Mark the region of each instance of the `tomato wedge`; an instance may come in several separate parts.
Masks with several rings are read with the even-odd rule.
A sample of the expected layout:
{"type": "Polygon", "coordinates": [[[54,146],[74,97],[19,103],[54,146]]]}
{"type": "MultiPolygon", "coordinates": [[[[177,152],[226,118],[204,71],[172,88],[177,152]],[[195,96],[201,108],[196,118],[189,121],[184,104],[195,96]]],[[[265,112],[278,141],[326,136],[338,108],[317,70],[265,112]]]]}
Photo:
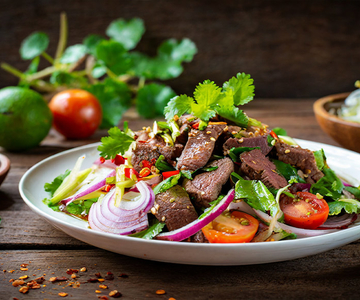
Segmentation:
{"type": "Polygon", "coordinates": [[[329,211],[329,207],[327,203],[324,199],[320,199],[315,195],[308,192],[297,192],[295,198],[287,197],[282,197],[280,201],[280,207],[284,214],[285,223],[295,227],[307,229],[315,229],[321,225],[327,220],[329,211]]]}
{"type": "Polygon", "coordinates": [[[243,243],[250,242],[255,235],[258,229],[259,225],[259,221],[250,215],[242,212],[236,211],[231,212],[233,213],[224,213],[222,214],[202,229],[203,233],[210,243],[243,243]]]}

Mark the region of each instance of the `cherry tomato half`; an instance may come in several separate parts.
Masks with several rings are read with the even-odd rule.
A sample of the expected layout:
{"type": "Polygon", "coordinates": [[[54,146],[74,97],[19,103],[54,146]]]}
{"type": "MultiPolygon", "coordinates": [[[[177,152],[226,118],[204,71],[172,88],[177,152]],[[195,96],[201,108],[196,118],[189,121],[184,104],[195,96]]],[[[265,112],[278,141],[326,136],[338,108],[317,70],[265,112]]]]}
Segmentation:
{"type": "Polygon", "coordinates": [[[202,229],[203,233],[210,243],[243,243],[250,242],[255,235],[258,229],[259,225],[259,221],[250,215],[242,212],[236,211],[231,212],[233,213],[224,213],[222,214],[202,229]]]}
{"type": "Polygon", "coordinates": [[[100,104],[96,97],[87,91],[78,89],[70,89],[57,94],[50,100],[49,107],[53,114],[53,125],[56,130],[67,138],[70,139],[81,139],[89,137],[94,133],[101,123],[102,119],[102,109],[100,104]]]}
{"type": "Polygon", "coordinates": [[[329,211],[329,207],[327,203],[324,199],[320,199],[315,195],[308,192],[297,192],[295,198],[287,197],[282,197],[280,201],[280,207],[284,214],[285,223],[295,227],[307,229],[315,229],[321,225],[327,220],[329,211]]]}

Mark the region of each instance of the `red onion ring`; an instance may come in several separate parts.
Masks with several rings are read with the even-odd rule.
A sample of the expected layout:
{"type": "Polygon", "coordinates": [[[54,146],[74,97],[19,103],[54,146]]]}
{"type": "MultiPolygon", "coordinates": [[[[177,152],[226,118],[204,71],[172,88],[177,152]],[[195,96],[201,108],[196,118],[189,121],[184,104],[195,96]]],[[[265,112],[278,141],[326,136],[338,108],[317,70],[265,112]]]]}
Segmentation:
{"type": "Polygon", "coordinates": [[[140,181],[135,185],[139,192],[139,199],[131,201],[132,200],[122,200],[119,207],[115,207],[114,203],[115,199],[115,187],[102,199],[101,203],[97,202],[91,206],[88,218],[90,227],[94,230],[122,235],[126,235],[140,231],[148,227],[148,222],[147,213],[154,204],[155,196],[151,188],[144,182],[140,181]]]}
{"type": "Polygon", "coordinates": [[[212,221],[222,213],[229,205],[233,201],[235,194],[234,189],[231,189],[225,197],[219,202],[217,206],[213,208],[211,212],[201,219],[198,219],[176,230],[175,230],[157,235],[155,238],[160,240],[177,241],[181,241],[186,239],[196,233],[212,221]]]}

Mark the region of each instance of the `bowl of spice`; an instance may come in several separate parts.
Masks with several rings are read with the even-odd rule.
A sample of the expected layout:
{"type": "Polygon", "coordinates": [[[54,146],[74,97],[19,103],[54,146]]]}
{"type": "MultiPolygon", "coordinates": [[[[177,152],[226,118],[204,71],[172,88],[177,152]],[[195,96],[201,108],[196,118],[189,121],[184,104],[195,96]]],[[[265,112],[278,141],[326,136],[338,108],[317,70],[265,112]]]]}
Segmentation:
{"type": "Polygon", "coordinates": [[[351,93],[344,93],[331,95],[318,99],[313,106],[316,119],[323,131],[345,148],[353,151],[360,152],[360,88],[351,93]]]}
{"type": "Polygon", "coordinates": [[[10,169],[10,160],[5,156],[6,155],[0,154],[0,186],[5,179],[10,169]]]}

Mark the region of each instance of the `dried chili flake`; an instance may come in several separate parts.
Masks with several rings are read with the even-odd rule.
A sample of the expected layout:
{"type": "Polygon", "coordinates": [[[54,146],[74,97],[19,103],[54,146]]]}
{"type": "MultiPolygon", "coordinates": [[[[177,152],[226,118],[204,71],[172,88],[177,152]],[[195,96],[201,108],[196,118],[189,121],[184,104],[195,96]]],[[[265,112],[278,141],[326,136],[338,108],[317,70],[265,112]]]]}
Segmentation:
{"type": "Polygon", "coordinates": [[[114,290],[110,292],[109,295],[110,297],[117,298],[121,297],[122,295],[119,291],[115,290],[114,290]]]}
{"type": "Polygon", "coordinates": [[[130,277],[127,275],[128,274],[122,273],[117,277],[126,278],[130,277]]]}
{"type": "Polygon", "coordinates": [[[164,290],[157,290],[156,293],[157,295],[161,295],[166,294],[166,291],[164,290]]]}
{"type": "Polygon", "coordinates": [[[68,295],[68,293],[63,292],[59,292],[58,295],[62,297],[67,297],[68,295]]]}
{"type": "Polygon", "coordinates": [[[78,273],[78,270],[76,269],[69,269],[65,272],[69,275],[70,275],[74,273],[78,273]]]}
{"type": "Polygon", "coordinates": [[[20,292],[24,294],[28,292],[29,290],[29,288],[27,286],[23,286],[19,289],[19,293],[20,292]]]}
{"type": "Polygon", "coordinates": [[[98,282],[98,278],[91,278],[87,280],[89,283],[93,283],[98,282]]]}
{"type": "Polygon", "coordinates": [[[104,295],[100,296],[98,296],[98,299],[104,300],[108,300],[108,297],[104,295]]]}
{"type": "Polygon", "coordinates": [[[42,276],[40,277],[39,277],[35,279],[34,279],[38,284],[42,284],[45,280],[46,279],[42,276]]]}
{"type": "Polygon", "coordinates": [[[101,278],[102,277],[100,273],[98,272],[99,273],[95,273],[95,276],[99,278],[101,278]]]}
{"type": "Polygon", "coordinates": [[[64,281],[68,280],[68,278],[66,277],[52,277],[48,280],[51,282],[64,281]]]}
{"type": "Polygon", "coordinates": [[[106,280],[102,278],[99,278],[98,281],[100,282],[104,282],[106,280]]]}
{"type": "Polygon", "coordinates": [[[95,293],[101,293],[101,291],[99,290],[95,290],[95,293]]]}
{"type": "Polygon", "coordinates": [[[25,276],[20,276],[19,279],[22,280],[29,278],[29,276],[27,275],[23,275],[25,276]]]}
{"type": "Polygon", "coordinates": [[[106,280],[114,280],[114,276],[112,272],[107,272],[107,273],[105,277],[106,280]]]}
{"type": "Polygon", "coordinates": [[[29,264],[23,263],[25,264],[21,264],[20,267],[22,268],[26,268],[29,264]]]}
{"type": "Polygon", "coordinates": [[[28,271],[28,268],[20,268],[21,271],[28,271]]]}
{"type": "Polygon", "coordinates": [[[12,283],[13,286],[16,287],[20,285],[23,285],[25,283],[24,280],[18,279],[16,281],[15,279],[12,283]]]}
{"type": "Polygon", "coordinates": [[[103,284],[102,284],[98,286],[100,287],[98,288],[104,289],[108,289],[108,286],[103,284]]]}

